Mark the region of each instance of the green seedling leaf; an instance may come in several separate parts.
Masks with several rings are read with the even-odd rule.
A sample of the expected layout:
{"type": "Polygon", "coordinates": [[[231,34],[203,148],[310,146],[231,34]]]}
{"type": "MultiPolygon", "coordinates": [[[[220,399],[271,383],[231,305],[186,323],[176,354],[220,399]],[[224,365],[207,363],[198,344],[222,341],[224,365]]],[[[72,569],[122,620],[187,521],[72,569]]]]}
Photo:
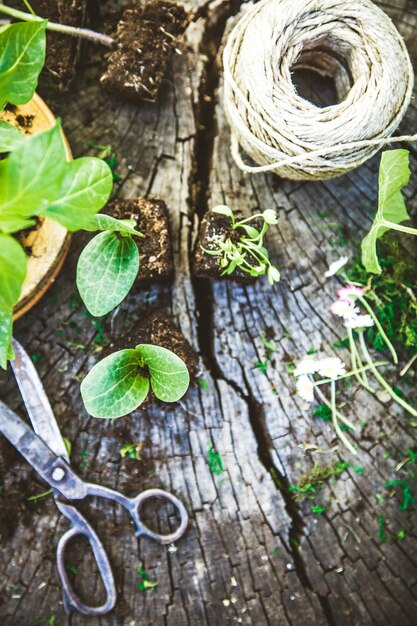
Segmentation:
{"type": "Polygon", "coordinates": [[[97,231],[113,231],[143,237],[143,234],[136,230],[135,229],[136,224],[135,220],[119,220],[107,215],[101,214],[96,214],[93,218],[87,225],[82,228],[85,230],[94,232],[97,231]]]}
{"type": "Polygon", "coordinates": [[[240,226],[249,236],[250,238],[255,239],[260,235],[259,231],[255,228],[249,225],[245,224],[241,226],[240,226]]]}
{"type": "Polygon", "coordinates": [[[38,83],[38,77],[44,64],[45,58],[46,41],[45,32],[47,21],[37,22],[12,24],[0,30],[0,111],[7,102],[17,105],[29,102],[32,98],[38,83]]]}
{"type": "Polygon", "coordinates": [[[139,268],[139,254],[136,243],[128,236],[123,236],[115,232],[104,232],[95,236],[83,250],[78,261],[76,282],[81,297],[88,311],[95,316],[102,316],[114,309],[127,295],[137,276],[139,268]]]}
{"type": "Polygon", "coordinates": [[[42,214],[56,221],[71,231],[76,231],[88,225],[100,209],[106,204],[112,191],[113,181],[110,168],[103,160],[92,157],[84,157],[66,163],[60,190],[57,198],[42,214]]]}
{"type": "Polygon", "coordinates": [[[11,233],[15,232],[33,224],[32,215],[41,214],[59,195],[66,162],[66,157],[60,123],[58,122],[49,130],[41,133],[35,134],[16,146],[6,159],[0,163],[0,230],[11,233]]]}
{"type": "Polygon", "coordinates": [[[212,212],[215,213],[229,217],[233,220],[234,216],[233,211],[226,205],[218,205],[212,209],[212,212]]]}
{"type": "Polygon", "coordinates": [[[383,152],[381,159],[379,175],[379,194],[378,209],[371,230],[361,243],[362,255],[362,262],[367,272],[381,274],[382,270],[378,260],[376,244],[378,239],[392,226],[398,225],[409,218],[401,190],[408,184],[411,174],[409,166],[409,154],[407,150],[398,149],[383,152]]]}
{"type": "Polygon", "coordinates": [[[24,135],[14,126],[4,121],[0,120],[0,153],[10,152],[18,143],[24,139],[24,135]]]}
{"type": "Polygon", "coordinates": [[[162,347],[148,344],[141,344],[136,347],[137,352],[149,369],[152,389],[157,398],[165,402],[174,402],[180,399],[187,391],[190,381],[189,373],[186,365],[177,355],[162,347]]]}
{"type": "Polygon", "coordinates": [[[83,381],[81,385],[81,393],[84,404],[87,410],[93,417],[102,418],[116,418],[126,415],[138,407],[145,399],[149,390],[149,380],[142,374],[143,360],[137,350],[127,349],[113,353],[95,365],[83,381]]]}
{"type": "Polygon", "coordinates": [[[6,234],[0,233],[0,311],[10,311],[17,302],[20,296],[22,285],[26,275],[27,262],[26,255],[22,247],[16,239],[6,234]]]}

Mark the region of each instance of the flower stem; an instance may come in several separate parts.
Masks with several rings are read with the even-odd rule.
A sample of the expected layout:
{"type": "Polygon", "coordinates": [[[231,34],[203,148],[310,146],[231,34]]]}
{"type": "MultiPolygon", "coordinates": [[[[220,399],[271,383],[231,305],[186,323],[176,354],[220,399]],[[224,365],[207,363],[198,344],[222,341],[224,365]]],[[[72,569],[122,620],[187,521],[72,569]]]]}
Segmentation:
{"type": "MultiPolygon", "coordinates": [[[[314,389],[322,403],[326,405],[327,407],[331,408],[331,404],[327,399],[326,397],[321,391],[318,387],[318,383],[314,382],[314,389]]],[[[340,412],[336,410],[336,414],[339,419],[350,428],[353,430],[356,430],[356,427],[346,418],[340,412]]]]}
{"type": "Polygon", "coordinates": [[[351,359],[355,377],[361,386],[362,386],[371,393],[375,393],[375,391],[369,384],[366,374],[366,369],[363,369],[363,364],[360,357],[355,341],[352,329],[351,328],[347,328],[348,335],[350,347],[351,359]]]}
{"type": "Polygon", "coordinates": [[[336,384],[335,380],[331,380],[331,400],[332,422],[336,433],[341,440],[344,444],[349,450],[352,454],[356,455],[356,450],[340,428],[338,421],[338,414],[336,406],[336,384]]]}
{"type": "Polygon", "coordinates": [[[363,332],[360,332],[360,343],[362,351],[366,360],[369,364],[372,372],[375,377],[381,385],[389,394],[394,401],[401,406],[407,411],[414,416],[417,417],[417,410],[415,409],[398,395],[395,392],[389,384],[385,379],[380,373],[373,362],[368,350],[363,336],[363,332]]]}
{"type": "MultiPolygon", "coordinates": [[[[108,47],[113,47],[114,43],[113,38],[107,35],[95,32],[89,29],[74,27],[47,21],[47,30],[58,32],[69,35],[90,40],[108,47]]],[[[0,12],[20,20],[31,22],[40,22],[44,21],[41,17],[12,8],[0,3],[0,12]]]]}
{"type": "MultiPolygon", "coordinates": [[[[356,372],[362,372],[369,371],[372,367],[369,365],[364,365],[356,370],[352,370],[347,373],[336,378],[336,382],[350,377],[356,374],[356,372]]],[[[332,379],[323,379],[317,382],[315,380],[315,386],[326,384],[330,383],[332,379]]],[[[391,363],[387,361],[381,361],[372,364],[376,367],[380,367],[385,366],[391,363]]]]}
{"type": "Polygon", "coordinates": [[[366,309],[372,318],[379,332],[391,353],[395,364],[398,364],[398,357],[396,351],[386,334],[375,314],[372,308],[368,303],[364,297],[358,297],[360,302],[366,309]]]}

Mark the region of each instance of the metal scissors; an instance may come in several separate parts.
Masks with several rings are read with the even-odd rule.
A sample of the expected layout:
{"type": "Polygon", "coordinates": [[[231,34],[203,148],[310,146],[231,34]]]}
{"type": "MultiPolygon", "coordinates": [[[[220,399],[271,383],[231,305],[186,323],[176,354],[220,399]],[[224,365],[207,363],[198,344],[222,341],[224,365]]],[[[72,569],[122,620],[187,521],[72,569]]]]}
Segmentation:
{"type": "Polygon", "coordinates": [[[26,459],[43,479],[52,487],[56,505],[63,515],[71,522],[72,526],[61,538],[57,547],[57,567],[62,584],[64,606],[67,612],[74,609],[86,615],[102,615],[110,611],[116,603],[116,590],[112,570],[105,550],[95,531],[84,517],[70,501],[82,500],[88,496],[96,496],[111,500],[121,505],[130,513],[136,528],[135,537],[145,536],[162,544],[169,544],[179,539],[185,533],[188,523],[188,516],[185,508],[179,499],[170,493],[160,489],[149,489],[131,499],[118,492],[107,487],[85,482],[73,472],[70,466],[68,453],[50,404],[38,374],[29,356],[20,344],[13,339],[15,358],[12,362],[12,368],[34,430],[0,400],[0,431],[26,459]],[[69,540],[78,535],[84,535],[90,543],[106,592],[106,601],[100,606],[94,607],[84,604],[75,593],[70,583],[64,563],[65,550],[69,540]],[[142,504],[150,498],[162,498],[173,504],[177,510],[180,520],[179,528],[171,534],[162,535],[154,532],[141,521],[140,513],[142,504]]]}

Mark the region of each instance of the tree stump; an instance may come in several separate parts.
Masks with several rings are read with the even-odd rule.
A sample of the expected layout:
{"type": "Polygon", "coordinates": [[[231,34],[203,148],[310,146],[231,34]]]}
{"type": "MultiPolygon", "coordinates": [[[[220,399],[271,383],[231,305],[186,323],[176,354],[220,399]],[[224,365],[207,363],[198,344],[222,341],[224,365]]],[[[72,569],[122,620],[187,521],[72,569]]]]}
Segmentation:
{"type": "MultiPolygon", "coordinates": [[[[71,254],[53,288],[15,327],[15,335],[33,357],[64,435],[72,443],[71,463],[83,478],[132,494],[156,486],[172,491],[183,501],[191,517],[188,532],[173,548],[135,537],[131,523],[121,508],[92,499],[83,509],[107,548],[117,584],[118,598],[114,611],[99,619],[64,613],[55,560],[56,544],[68,525],[49,495],[34,501],[27,498],[45,491],[45,485],[4,438],[0,438],[1,623],[5,626],[81,626],[188,625],[223,626],[227,624],[266,626],[314,624],[336,626],[415,624],[417,620],[416,520],[412,510],[400,512],[397,499],[388,497],[383,483],[396,478],[394,457],[412,447],[416,433],[404,411],[361,390],[351,394],[345,412],[355,423],[364,422],[357,437],[358,455],[354,459],[341,447],[328,453],[338,442],[330,425],[312,419],[295,394],[294,381],[286,366],[313,348],[341,355],[330,346],[344,334],[338,320],[327,313],[338,283],[322,278],[329,262],[344,254],[352,255],[370,225],[376,204],[379,157],[340,179],[319,183],[286,182],[273,175],[245,175],[236,168],[229,151],[229,131],[221,104],[221,66],[218,53],[228,18],[240,9],[236,0],[187,1],[196,12],[182,55],[177,55],[157,103],[138,107],[106,93],[98,83],[103,64],[102,51],[91,46],[71,93],[53,104],[49,93],[42,94],[60,116],[75,156],[95,153],[90,144],[111,144],[119,157],[120,197],[159,196],[169,207],[176,273],[174,285],[136,286],[126,301],[103,321],[88,316],[75,291],[75,261],[90,235],[75,235],[71,254]],[[103,342],[122,335],[127,324],[158,308],[170,314],[199,354],[203,385],[195,383],[181,402],[173,406],[155,403],[113,422],[91,418],[82,407],[79,380],[100,357],[103,342]],[[272,290],[263,280],[248,286],[220,281],[210,283],[190,276],[190,260],[199,222],[207,209],[222,202],[248,215],[257,209],[276,208],[280,223],[269,232],[269,248],[283,278],[272,290]],[[326,464],[335,460],[346,459],[354,465],[321,490],[319,500],[328,504],[324,515],[313,515],[310,500],[298,504],[288,488],[316,463],[326,464]],[[262,331],[273,337],[277,348],[265,375],[254,364],[264,358],[262,331]],[[225,471],[218,476],[209,471],[208,448],[212,446],[221,456],[225,471]],[[139,566],[159,585],[151,591],[139,591],[139,566]],[[128,443],[141,444],[139,460],[120,456],[120,447],[128,443]],[[379,540],[378,515],[385,515],[389,542],[379,540]],[[395,538],[399,529],[407,531],[403,542],[395,538]]],[[[66,559],[78,592],[89,601],[102,599],[100,581],[83,543],[75,542],[66,559]]],[[[417,10],[414,0],[389,0],[378,3],[395,19],[417,67],[417,10]]],[[[0,376],[2,399],[23,416],[25,411],[10,371],[0,376]]],[[[417,151],[411,146],[412,181],[406,192],[410,209],[415,215],[417,186],[417,151]]],[[[164,508],[154,515],[153,526],[165,533],[176,525],[172,511],[164,508]]],[[[124,8],[127,2],[105,2],[99,28],[124,8]]],[[[417,113],[414,101],[400,130],[415,133],[417,113]]]]}

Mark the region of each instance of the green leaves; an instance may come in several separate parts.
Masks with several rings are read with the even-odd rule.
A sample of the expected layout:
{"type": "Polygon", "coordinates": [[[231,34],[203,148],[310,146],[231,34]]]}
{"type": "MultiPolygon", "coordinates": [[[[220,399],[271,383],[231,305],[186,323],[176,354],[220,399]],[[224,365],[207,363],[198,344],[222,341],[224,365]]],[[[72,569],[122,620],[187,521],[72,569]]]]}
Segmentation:
{"type": "Polygon", "coordinates": [[[14,357],[14,352],[11,344],[12,332],[12,314],[11,310],[5,311],[0,310],[0,367],[7,370],[7,362],[14,357]]]}
{"type": "Polygon", "coordinates": [[[143,362],[139,353],[135,350],[128,349],[116,352],[99,362],[89,373],[81,385],[81,393],[86,409],[93,417],[102,418],[116,418],[130,413],[145,400],[149,390],[149,379],[140,374],[143,362]]]}
{"type": "Polygon", "coordinates": [[[390,228],[407,232],[414,230],[397,226],[409,218],[409,217],[401,190],[408,184],[410,178],[409,157],[409,151],[399,149],[383,152],[381,159],[379,175],[379,194],[378,209],[371,230],[361,243],[362,255],[362,262],[367,272],[378,274],[382,273],[377,254],[377,240],[390,228]]]}
{"type": "Polygon", "coordinates": [[[135,231],[136,221],[134,220],[120,220],[104,214],[96,214],[93,218],[83,229],[89,231],[113,231],[143,237],[142,233],[136,230],[135,231]]]}
{"type": "Polygon", "coordinates": [[[0,153],[4,153],[8,152],[14,148],[18,143],[24,139],[24,135],[15,127],[8,123],[0,120],[0,153]]]}
{"type": "Polygon", "coordinates": [[[19,243],[12,237],[8,235],[0,233],[0,311],[4,311],[14,306],[19,298],[23,282],[26,275],[26,266],[27,262],[25,252],[19,243]]]}
{"type": "Polygon", "coordinates": [[[33,224],[33,215],[43,215],[51,218],[73,231],[83,228],[104,205],[110,196],[112,185],[112,178],[110,169],[102,160],[90,157],[67,162],[60,123],[58,122],[50,130],[34,135],[13,145],[9,156],[0,163],[0,231],[11,233],[16,232],[33,224]]]}
{"type": "Polygon", "coordinates": [[[77,287],[87,309],[93,316],[100,316],[104,315],[113,309],[122,301],[129,291],[135,280],[139,269],[139,253],[135,242],[128,236],[124,236],[116,232],[103,232],[92,239],[80,255],[77,267],[77,287]]]}
{"type": "Polygon", "coordinates": [[[4,161],[0,162],[0,231],[12,233],[33,224],[32,216],[45,212],[49,205],[60,197],[62,181],[66,164],[66,156],[61,131],[61,127],[58,122],[52,129],[32,136],[19,144],[15,148],[4,161]]]}
{"type": "Polygon", "coordinates": [[[38,82],[38,77],[44,64],[46,43],[45,32],[47,21],[38,22],[13,24],[0,29],[0,110],[7,102],[17,105],[29,102],[32,98],[38,82]]]}
{"type": "Polygon", "coordinates": [[[139,406],[145,399],[151,386],[153,391],[158,398],[166,402],[174,402],[184,395],[189,385],[189,375],[186,365],[177,355],[164,348],[147,344],[142,344],[133,349],[121,350],[107,357],[95,365],[81,384],[81,393],[86,409],[93,417],[104,418],[116,418],[128,414],[139,406]]]}
{"type": "Polygon", "coordinates": [[[148,344],[140,344],[136,348],[150,372],[152,389],[157,398],[165,402],[174,402],[181,398],[187,390],[189,385],[190,379],[188,371],[183,361],[176,355],[170,351],[162,347],[148,344]]]}
{"type": "Polygon", "coordinates": [[[107,201],[112,190],[113,180],[110,168],[100,159],[89,157],[85,157],[66,163],[63,179],[61,183],[59,197],[44,211],[44,215],[56,221],[72,232],[85,227],[89,224],[99,208],[103,207],[107,201]]]}
{"type": "Polygon", "coordinates": [[[26,275],[27,260],[24,250],[14,238],[8,235],[0,233],[0,367],[6,369],[8,359],[12,358],[13,354],[13,350],[11,345],[13,308],[20,296],[22,285],[26,275]]]}

